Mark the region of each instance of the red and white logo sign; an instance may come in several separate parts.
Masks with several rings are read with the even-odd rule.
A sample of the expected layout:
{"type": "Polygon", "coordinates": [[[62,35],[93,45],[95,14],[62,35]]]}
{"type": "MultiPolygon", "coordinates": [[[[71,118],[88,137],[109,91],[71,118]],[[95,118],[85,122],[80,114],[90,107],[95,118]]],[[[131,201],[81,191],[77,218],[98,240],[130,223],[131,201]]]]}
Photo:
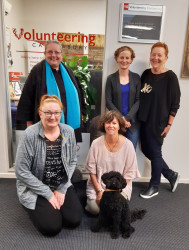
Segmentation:
{"type": "Polygon", "coordinates": [[[128,3],[124,3],[124,10],[128,10],[129,8],[129,4],[128,3]]]}
{"type": "Polygon", "coordinates": [[[17,35],[17,31],[16,28],[13,28],[13,32],[15,36],[16,36],[18,40],[22,37],[24,33],[24,29],[22,28],[20,29],[20,33],[21,34],[17,35]]]}

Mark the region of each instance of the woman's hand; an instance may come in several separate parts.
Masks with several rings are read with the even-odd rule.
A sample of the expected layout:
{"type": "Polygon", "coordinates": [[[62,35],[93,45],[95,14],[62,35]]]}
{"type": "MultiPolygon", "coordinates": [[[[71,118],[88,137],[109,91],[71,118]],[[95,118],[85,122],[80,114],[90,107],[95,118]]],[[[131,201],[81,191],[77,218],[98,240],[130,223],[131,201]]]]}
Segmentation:
{"type": "Polygon", "coordinates": [[[49,201],[54,208],[55,209],[56,209],[60,210],[60,205],[55,195],[54,196],[54,192],[53,194],[49,201]]]}
{"type": "Polygon", "coordinates": [[[64,204],[65,196],[66,195],[59,192],[56,190],[55,189],[54,194],[58,202],[60,207],[64,204]]]}
{"type": "Polygon", "coordinates": [[[167,135],[169,131],[171,126],[169,125],[167,125],[164,129],[164,130],[161,134],[162,137],[163,135],[164,139],[167,135]]]}
{"type": "Polygon", "coordinates": [[[101,184],[97,181],[97,177],[96,174],[90,174],[90,177],[93,184],[94,188],[96,192],[96,202],[99,206],[100,201],[102,197],[103,192],[102,189],[101,184]]]}
{"type": "Polygon", "coordinates": [[[126,128],[127,128],[131,127],[131,123],[127,121],[126,122],[126,128]]]}
{"type": "Polygon", "coordinates": [[[100,202],[100,201],[102,197],[103,191],[99,191],[97,194],[96,198],[96,202],[99,206],[100,202]]]}
{"type": "Polygon", "coordinates": [[[33,121],[27,121],[27,127],[31,126],[32,124],[33,126],[33,121]]]}
{"type": "Polygon", "coordinates": [[[130,122],[126,120],[124,116],[122,116],[122,118],[125,124],[125,128],[127,128],[131,127],[131,123],[130,122]]]}

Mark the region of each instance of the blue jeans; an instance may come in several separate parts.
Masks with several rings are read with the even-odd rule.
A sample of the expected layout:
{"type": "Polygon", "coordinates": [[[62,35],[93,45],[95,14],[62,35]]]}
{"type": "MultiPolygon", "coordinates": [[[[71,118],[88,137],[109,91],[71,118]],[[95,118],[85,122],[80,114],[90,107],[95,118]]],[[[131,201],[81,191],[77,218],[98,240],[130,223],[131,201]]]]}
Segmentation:
{"type": "Polygon", "coordinates": [[[160,185],[161,175],[162,174],[167,179],[172,175],[173,171],[170,169],[169,168],[162,157],[162,146],[158,141],[150,129],[150,128],[145,125],[145,123],[144,122],[141,126],[141,147],[142,151],[146,157],[150,160],[151,160],[151,175],[150,186],[154,186],[158,187],[160,185]]]}
{"type": "Polygon", "coordinates": [[[128,130],[126,131],[125,136],[125,137],[131,141],[132,142],[136,152],[136,149],[138,141],[140,130],[141,129],[136,129],[134,133],[132,133],[128,130]]]}

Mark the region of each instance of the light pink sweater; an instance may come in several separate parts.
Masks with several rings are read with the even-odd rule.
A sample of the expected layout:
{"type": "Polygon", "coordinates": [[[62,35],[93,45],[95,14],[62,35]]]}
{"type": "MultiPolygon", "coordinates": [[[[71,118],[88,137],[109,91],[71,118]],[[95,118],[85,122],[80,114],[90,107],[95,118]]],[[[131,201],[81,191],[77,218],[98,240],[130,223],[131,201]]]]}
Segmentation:
{"type": "MultiPolygon", "coordinates": [[[[113,153],[108,151],[105,146],[104,141],[104,136],[101,136],[93,141],[88,154],[86,162],[86,169],[92,174],[96,174],[98,182],[100,183],[103,190],[106,188],[100,177],[105,173],[111,171],[117,171],[121,173],[125,179],[131,180],[123,190],[130,200],[132,189],[132,179],[140,177],[140,174],[138,170],[136,155],[132,142],[130,140],[126,139],[119,151],[113,153]]],[[[87,183],[87,187],[86,194],[89,199],[96,199],[96,192],[92,183],[90,177],[87,183]]]]}

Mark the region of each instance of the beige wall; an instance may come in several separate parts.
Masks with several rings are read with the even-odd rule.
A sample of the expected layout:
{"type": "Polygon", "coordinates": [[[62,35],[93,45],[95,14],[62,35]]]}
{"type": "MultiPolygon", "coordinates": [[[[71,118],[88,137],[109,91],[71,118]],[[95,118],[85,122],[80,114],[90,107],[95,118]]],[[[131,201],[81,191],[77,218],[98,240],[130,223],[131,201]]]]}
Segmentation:
{"type": "MultiPolygon", "coordinates": [[[[19,34],[20,28],[24,28],[24,32],[28,32],[32,33],[32,29],[39,33],[50,33],[55,32],[76,33],[80,32],[86,35],[91,34],[105,34],[105,26],[106,4],[106,0],[79,0],[81,1],[75,0],[31,0],[8,0],[12,5],[12,9],[9,15],[5,17],[5,23],[10,29],[15,28],[17,29],[17,34],[19,34]]],[[[28,54],[15,51],[20,51],[27,50],[27,40],[22,37],[19,41],[11,32],[11,39],[14,62],[13,66],[11,67],[11,71],[22,71],[24,75],[27,75],[27,61],[20,57],[28,54]]]]}
{"type": "MultiPolygon", "coordinates": [[[[135,3],[157,4],[166,6],[166,12],[162,40],[168,44],[170,49],[169,59],[166,66],[172,69],[177,75],[179,79],[182,94],[181,101],[181,106],[174,123],[163,147],[163,154],[165,159],[172,169],[180,172],[182,182],[189,182],[188,156],[188,143],[189,139],[188,126],[189,122],[188,113],[189,79],[180,78],[185,39],[189,9],[189,4],[188,0],[145,0],[144,2],[135,0],[135,3]]],[[[60,29],[71,32],[80,32],[98,33],[102,32],[100,23],[97,30],[90,28],[98,21],[94,17],[102,18],[94,10],[95,4],[100,9],[100,4],[105,5],[105,1],[97,0],[90,0],[76,1],[68,8],[68,3],[73,1],[54,0],[53,2],[62,2],[66,4],[65,9],[71,12],[57,9],[58,13],[62,18],[72,12],[74,16],[65,26],[60,29]],[[83,19],[74,18],[79,11],[77,10],[83,10],[83,19]],[[90,11],[86,7],[89,3],[90,11]],[[74,25],[75,29],[70,28],[74,25]],[[79,21],[80,26],[77,26],[79,21]]],[[[6,83],[6,66],[4,62],[4,57],[2,45],[3,43],[3,31],[1,27],[0,33],[0,80],[1,89],[0,96],[0,118],[1,122],[0,133],[1,142],[0,153],[0,176],[7,176],[9,166],[7,149],[9,144],[7,137],[9,129],[7,125],[7,114],[9,114],[9,110],[7,107],[7,95],[5,81],[6,83]]],[[[116,70],[116,64],[113,58],[113,53],[116,48],[123,44],[118,42],[118,31],[119,9],[119,4],[124,1],[118,0],[107,0],[107,17],[106,36],[105,55],[103,81],[103,96],[104,94],[104,88],[107,75],[116,70]]],[[[141,74],[144,69],[149,66],[149,60],[150,44],[133,44],[129,44],[136,51],[136,57],[132,65],[131,70],[141,74]]],[[[32,28],[33,11],[37,11],[35,17],[38,22],[42,22],[41,26],[34,27],[43,29],[48,26],[45,21],[41,18],[41,14],[32,6],[36,3],[43,8],[46,14],[49,4],[49,0],[45,0],[39,1],[35,0],[30,2],[30,11],[25,14],[24,18],[28,17],[27,29],[32,28]]],[[[144,180],[148,180],[150,171],[149,162],[145,160],[140,150],[137,148],[137,157],[140,170],[144,180]]],[[[105,111],[104,96],[102,97],[102,111],[105,111]]],[[[23,22],[22,16],[18,16],[18,25],[23,22]]],[[[14,0],[8,0],[14,2],[26,3],[28,1],[14,0]]],[[[51,20],[56,17],[51,10],[51,20]]],[[[3,20],[1,16],[0,26],[2,27],[3,20]]],[[[24,4],[22,7],[25,8],[24,4]]]]}
{"type": "Polygon", "coordinates": [[[79,32],[87,35],[91,33],[96,34],[105,34],[106,0],[59,0],[7,0],[12,6],[10,14],[4,17],[4,12],[2,9],[3,1],[0,1],[0,11],[1,15],[0,24],[0,82],[1,87],[0,96],[0,136],[1,140],[0,155],[0,177],[14,177],[14,172],[9,170],[9,166],[11,166],[11,161],[9,164],[9,158],[8,151],[11,155],[11,135],[10,112],[8,89],[8,71],[22,72],[27,75],[27,61],[21,58],[21,54],[15,51],[26,49],[26,41],[22,37],[19,41],[12,33],[11,37],[12,53],[14,65],[7,69],[6,58],[6,53],[4,47],[4,36],[5,38],[4,29],[6,25],[9,29],[16,28],[19,35],[20,28],[24,28],[24,32],[31,32],[32,28],[39,32],[46,33],[58,32],[58,31],[62,32],[75,33],[79,32]]]}
{"type": "MultiPolygon", "coordinates": [[[[8,169],[11,163],[9,161],[9,153],[11,153],[11,126],[9,117],[10,111],[10,107],[6,107],[9,100],[9,95],[8,90],[6,86],[7,81],[8,82],[6,58],[5,48],[3,39],[5,35],[4,31],[5,30],[1,28],[0,31],[0,80],[0,90],[1,88],[0,95],[0,139],[1,143],[0,150],[0,173],[1,173],[5,176],[7,176],[8,169]]],[[[0,18],[0,27],[5,27],[4,26],[4,21],[1,15],[0,18]]],[[[0,14],[2,11],[3,7],[2,0],[0,3],[0,14]]]]}
{"type": "MultiPolygon", "coordinates": [[[[181,97],[181,106],[179,110],[169,134],[163,146],[163,155],[169,166],[180,173],[182,182],[189,182],[188,153],[188,145],[189,139],[188,126],[189,122],[188,109],[189,85],[189,79],[184,79],[180,77],[181,73],[182,62],[188,18],[189,10],[189,0],[158,0],[160,1],[152,0],[147,0],[143,1],[139,0],[135,0],[133,3],[157,5],[162,5],[166,6],[165,18],[163,28],[162,40],[168,44],[170,52],[168,61],[167,61],[166,66],[174,71],[177,75],[179,79],[182,96],[181,97]]],[[[105,56],[104,66],[103,85],[105,86],[107,75],[114,72],[117,68],[116,62],[113,57],[113,53],[115,49],[123,45],[123,43],[118,42],[119,9],[120,4],[123,0],[108,0],[106,33],[105,56]]],[[[141,74],[149,65],[149,56],[151,45],[147,44],[127,43],[134,49],[136,56],[131,66],[131,70],[141,74]]],[[[141,181],[148,179],[150,175],[150,168],[149,161],[145,160],[141,151],[137,147],[137,157],[140,171],[143,177],[141,181]]],[[[104,94],[104,87],[103,88],[102,107],[103,112],[105,109],[104,94]]],[[[134,1],[128,1],[132,3],[134,1]]]]}
{"type": "Polygon", "coordinates": [[[24,45],[23,39],[18,40],[18,39],[15,38],[12,32],[12,28],[16,28],[17,30],[18,35],[21,27],[22,29],[22,24],[24,23],[23,18],[24,9],[23,4],[23,0],[8,0],[8,2],[12,5],[11,12],[4,18],[5,22],[5,26],[9,28],[11,31],[11,48],[13,60],[13,66],[11,67],[9,67],[9,71],[21,72],[19,71],[25,72],[25,63],[23,59],[21,59],[20,53],[19,53],[15,51],[19,51],[23,50],[23,43],[24,45]]]}

